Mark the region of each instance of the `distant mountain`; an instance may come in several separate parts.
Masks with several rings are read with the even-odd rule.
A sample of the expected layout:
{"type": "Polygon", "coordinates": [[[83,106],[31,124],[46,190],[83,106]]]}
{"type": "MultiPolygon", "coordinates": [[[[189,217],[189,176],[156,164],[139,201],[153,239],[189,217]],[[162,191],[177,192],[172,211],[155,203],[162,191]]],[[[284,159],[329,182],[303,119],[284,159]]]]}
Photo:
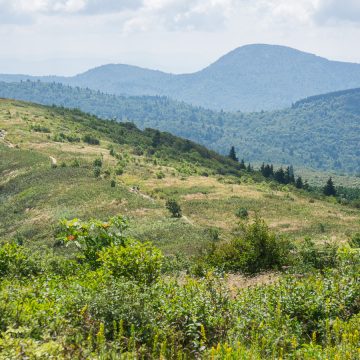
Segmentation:
{"type": "Polygon", "coordinates": [[[337,172],[360,173],[360,89],[347,90],[308,98],[297,102],[290,108],[278,111],[252,113],[248,114],[239,112],[234,113],[208,110],[172,100],[165,97],[137,96],[123,96],[109,95],[88,89],[75,88],[54,83],[30,82],[30,81],[19,83],[0,83],[0,97],[31,101],[47,105],[53,104],[71,108],[77,108],[106,119],[115,119],[119,121],[132,121],[141,128],[156,128],[198,142],[224,154],[228,153],[230,145],[234,145],[240,158],[244,157],[247,161],[280,163],[325,170],[336,170],[337,172]]]}
{"type": "Polygon", "coordinates": [[[158,95],[165,96],[191,104],[216,110],[245,111],[273,110],[287,107],[302,98],[323,93],[360,87],[360,64],[331,61],[320,57],[283,46],[257,44],[240,47],[222,57],[217,61],[201,71],[190,74],[175,75],[128,65],[105,65],[72,77],[32,77],[25,75],[0,75],[0,80],[13,82],[28,79],[32,80],[53,81],[74,86],[86,87],[108,93],[120,95],[158,95]]]}

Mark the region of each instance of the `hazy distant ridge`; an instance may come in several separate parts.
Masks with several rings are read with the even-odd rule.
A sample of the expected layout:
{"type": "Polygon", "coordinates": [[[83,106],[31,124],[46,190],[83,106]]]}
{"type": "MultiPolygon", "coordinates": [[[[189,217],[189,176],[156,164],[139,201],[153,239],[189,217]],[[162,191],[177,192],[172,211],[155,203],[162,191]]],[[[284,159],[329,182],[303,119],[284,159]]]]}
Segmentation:
{"type": "Polygon", "coordinates": [[[259,44],[240,47],[225,55],[214,63],[202,70],[191,74],[175,75],[128,65],[106,65],[95,68],[73,77],[32,77],[25,75],[0,75],[0,81],[18,81],[26,79],[48,81],[54,81],[75,86],[86,87],[112,94],[143,95],[163,95],[195,105],[217,110],[230,110],[253,111],[277,109],[287,107],[300,99],[318,94],[360,87],[360,64],[332,61],[310,54],[286,47],[280,46],[259,44]]]}

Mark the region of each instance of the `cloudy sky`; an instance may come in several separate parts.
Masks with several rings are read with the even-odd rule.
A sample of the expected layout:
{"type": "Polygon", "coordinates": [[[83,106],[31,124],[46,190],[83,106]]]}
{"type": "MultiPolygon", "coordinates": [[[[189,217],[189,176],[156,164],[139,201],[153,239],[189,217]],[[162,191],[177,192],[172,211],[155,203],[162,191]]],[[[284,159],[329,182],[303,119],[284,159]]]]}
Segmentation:
{"type": "Polygon", "coordinates": [[[0,73],[19,73],[71,75],[105,63],[125,63],[177,73],[195,71],[204,67],[225,53],[239,46],[252,43],[265,43],[286,45],[332,59],[356,62],[360,63],[360,0],[355,0],[0,0],[0,73]]]}

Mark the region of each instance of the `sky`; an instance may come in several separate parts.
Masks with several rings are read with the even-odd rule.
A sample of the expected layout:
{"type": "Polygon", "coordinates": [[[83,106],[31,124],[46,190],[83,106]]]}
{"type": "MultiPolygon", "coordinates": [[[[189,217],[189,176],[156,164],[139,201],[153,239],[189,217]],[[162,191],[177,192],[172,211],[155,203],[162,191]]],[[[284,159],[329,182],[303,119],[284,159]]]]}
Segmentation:
{"type": "Polygon", "coordinates": [[[0,73],[23,73],[35,75],[73,75],[99,65],[110,63],[123,63],[175,73],[193,72],[202,69],[226,53],[240,46],[255,43],[277,44],[288,46],[335,60],[347,61],[360,63],[360,0],[0,0],[0,73]]]}

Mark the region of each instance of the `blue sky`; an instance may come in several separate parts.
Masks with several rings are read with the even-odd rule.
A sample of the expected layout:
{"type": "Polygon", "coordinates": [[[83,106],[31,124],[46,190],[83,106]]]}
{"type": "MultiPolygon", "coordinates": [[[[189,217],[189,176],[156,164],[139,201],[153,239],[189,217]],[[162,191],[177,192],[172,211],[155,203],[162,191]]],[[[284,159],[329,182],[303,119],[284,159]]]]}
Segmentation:
{"type": "Polygon", "coordinates": [[[89,68],[106,63],[125,63],[177,73],[196,71],[206,66],[225,53],[239,46],[252,43],[265,43],[286,45],[332,59],[345,61],[360,62],[360,0],[354,0],[82,0],[0,0],[0,73],[62,74],[69,75],[81,72],[89,68]]]}

